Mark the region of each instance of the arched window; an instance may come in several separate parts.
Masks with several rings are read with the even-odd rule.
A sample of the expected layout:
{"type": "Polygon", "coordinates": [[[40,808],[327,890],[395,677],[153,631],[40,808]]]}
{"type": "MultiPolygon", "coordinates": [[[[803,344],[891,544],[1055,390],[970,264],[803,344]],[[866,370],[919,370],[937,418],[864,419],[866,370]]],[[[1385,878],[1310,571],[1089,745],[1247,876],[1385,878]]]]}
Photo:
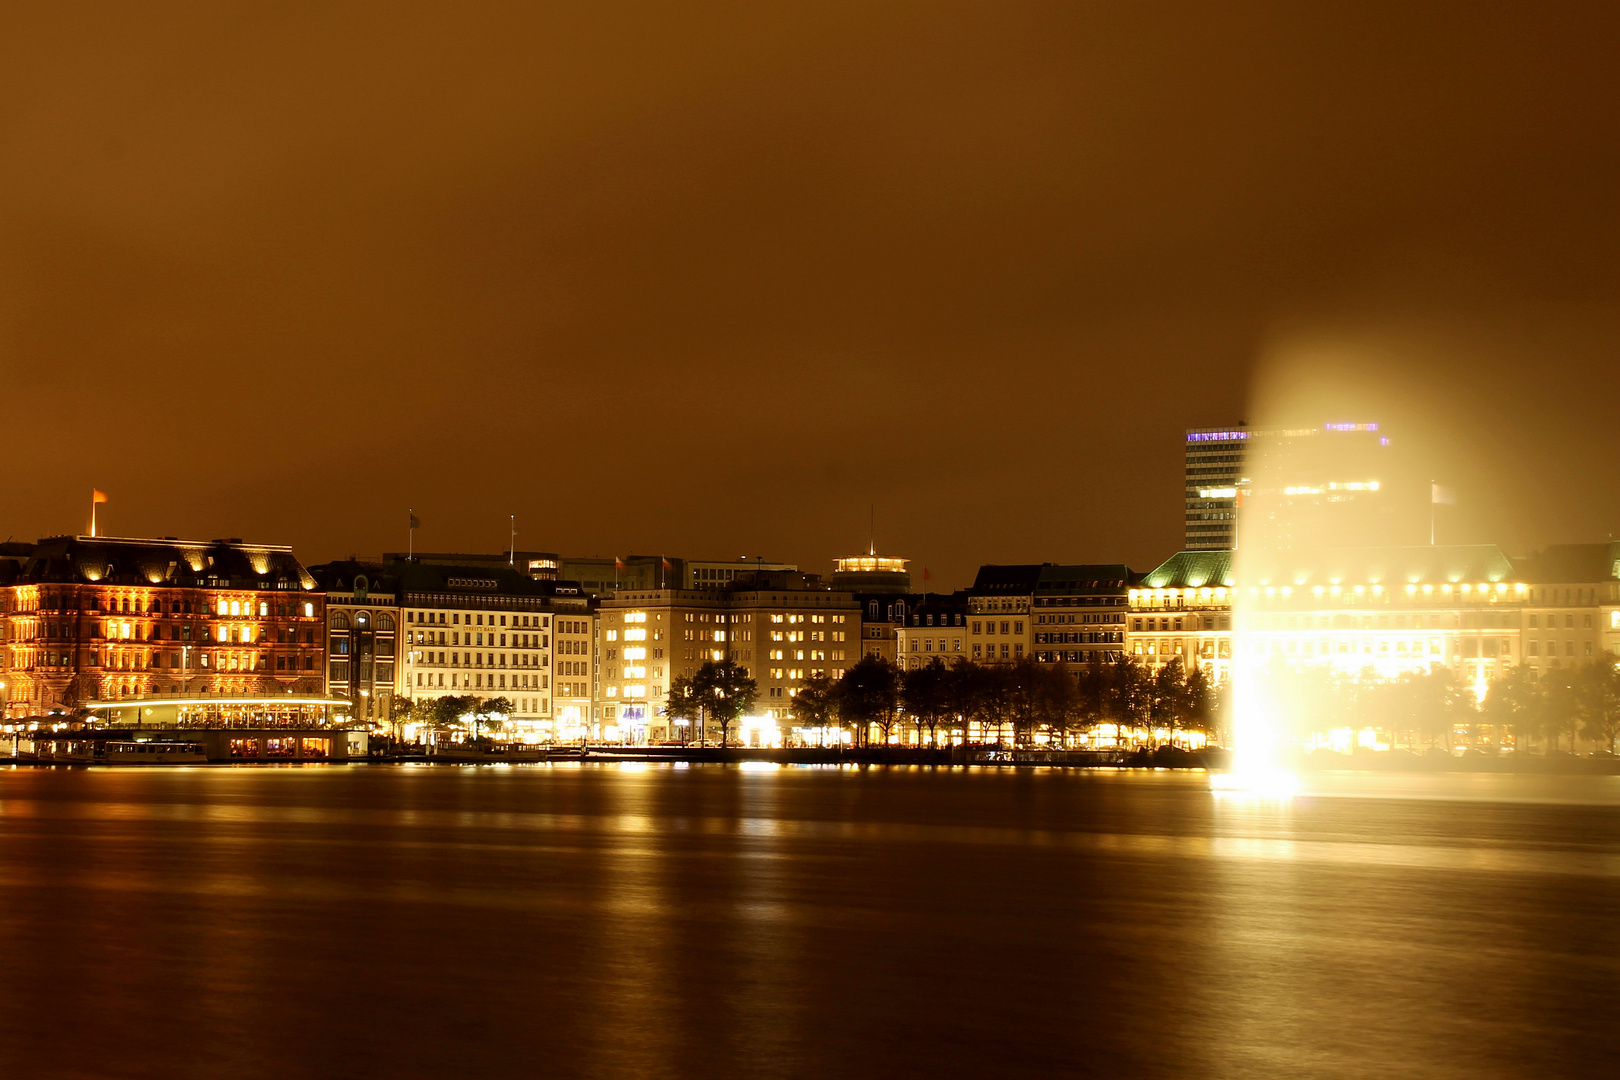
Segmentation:
{"type": "Polygon", "coordinates": [[[376,623],[376,629],[379,631],[393,631],[395,628],[395,621],[394,617],[386,613],[380,613],[377,618],[376,623]]]}
{"type": "Polygon", "coordinates": [[[342,612],[334,612],[331,617],[330,623],[332,630],[344,630],[348,629],[350,625],[348,617],[342,612]]]}
{"type": "Polygon", "coordinates": [[[355,618],[355,624],[357,628],[364,629],[370,625],[370,616],[368,612],[357,612],[355,618]]]}

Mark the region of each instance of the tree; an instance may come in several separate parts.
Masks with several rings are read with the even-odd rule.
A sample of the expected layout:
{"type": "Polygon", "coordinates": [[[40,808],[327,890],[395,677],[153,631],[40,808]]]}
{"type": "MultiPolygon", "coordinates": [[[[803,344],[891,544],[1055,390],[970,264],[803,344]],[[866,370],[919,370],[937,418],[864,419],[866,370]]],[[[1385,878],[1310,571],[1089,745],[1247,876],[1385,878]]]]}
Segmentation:
{"type": "Polygon", "coordinates": [[[416,704],[414,699],[399,695],[395,695],[390,698],[390,714],[389,718],[393,726],[392,738],[397,742],[401,739],[403,725],[409,722],[416,711],[416,704]]]}
{"type": "Polygon", "coordinates": [[[1606,660],[1600,660],[1579,670],[1577,678],[1577,688],[1582,700],[1584,721],[1581,733],[1587,739],[1607,746],[1608,752],[1614,754],[1620,741],[1620,671],[1615,664],[1606,660]]]}
{"type": "Polygon", "coordinates": [[[886,744],[899,702],[899,673],[892,663],[879,656],[867,654],[845,672],[838,684],[836,698],[839,715],[857,724],[857,731],[865,734],[868,745],[870,727],[875,724],[881,729],[886,744]]]}
{"type": "Polygon", "coordinates": [[[1545,695],[1542,689],[1534,680],[1533,672],[1526,666],[1520,665],[1509,669],[1505,675],[1491,683],[1480,710],[1483,719],[1513,732],[1516,749],[1526,749],[1535,733],[1541,728],[1545,704],[1545,695]]]}
{"type": "Polygon", "coordinates": [[[701,719],[703,706],[693,679],[685,674],[677,677],[672,681],[666,698],[665,715],[671,721],[686,720],[687,724],[683,726],[682,743],[687,741],[692,724],[701,719]]]}
{"type": "Polygon", "coordinates": [[[929,745],[938,745],[937,731],[939,723],[950,715],[950,703],[947,685],[950,676],[942,661],[936,657],[926,665],[901,672],[901,699],[906,712],[914,718],[920,735],[926,727],[929,745]]]}
{"type": "Polygon", "coordinates": [[[1116,743],[1122,743],[1125,728],[1139,726],[1146,721],[1149,701],[1148,682],[1150,677],[1142,664],[1133,657],[1121,654],[1114,662],[1104,667],[1100,698],[1102,718],[1116,724],[1116,743]]]}
{"type": "Polygon", "coordinates": [[[984,685],[981,667],[964,657],[958,657],[947,670],[943,681],[942,694],[948,714],[956,717],[962,724],[963,745],[968,744],[969,721],[981,714],[984,685]]]}
{"type": "Polygon", "coordinates": [[[1043,667],[1037,686],[1035,717],[1037,726],[1046,730],[1050,740],[1062,747],[1067,747],[1070,727],[1079,714],[1079,689],[1075,677],[1062,665],[1043,667]]]}
{"type": "Polygon", "coordinates": [[[508,717],[516,708],[515,703],[505,696],[499,696],[493,698],[480,700],[474,709],[474,734],[475,740],[480,737],[480,727],[487,722],[493,726],[495,716],[508,717]]]}
{"type": "Polygon", "coordinates": [[[1176,726],[1183,729],[1201,732],[1209,742],[1214,742],[1217,735],[1218,692],[1205,666],[1197,666],[1185,677],[1176,726]]]}
{"type": "Polygon", "coordinates": [[[1037,708],[1045,673],[1044,667],[1028,655],[1019,658],[1011,665],[1000,669],[1004,677],[1003,695],[1007,713],[1012,721],[1015,745],[1032,746],[1035,729],[1037,708]]]}
{"type": "Polygon", "coordinates": [[[834,715],[835,684],[823,671],[814,671],[804,682],[790,701],[790,713],[801,728],[812,728],[823,731],[832,723],[834,715]]]}
{"type": "Polygon", "coordinates": [[[709,661],[704,663],[693,678],[694,688],[708,715],[720,728],[720,744],[725,747],[729,737],[729,730],[752,706],[757,697],[757,683],[746,675],[746,671],[731,659],[721,661],[709,661]]]}

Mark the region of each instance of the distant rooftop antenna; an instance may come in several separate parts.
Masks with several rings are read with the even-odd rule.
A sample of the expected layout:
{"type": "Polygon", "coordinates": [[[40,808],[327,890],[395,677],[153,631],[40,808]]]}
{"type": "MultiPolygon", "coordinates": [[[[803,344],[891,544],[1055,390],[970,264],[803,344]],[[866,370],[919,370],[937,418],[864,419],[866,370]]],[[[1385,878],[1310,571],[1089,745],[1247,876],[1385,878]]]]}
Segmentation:
{"type": "Polygon", "coordinates": [[[869,505],[869,555],[875,556],[875,503],[869,505]]]}

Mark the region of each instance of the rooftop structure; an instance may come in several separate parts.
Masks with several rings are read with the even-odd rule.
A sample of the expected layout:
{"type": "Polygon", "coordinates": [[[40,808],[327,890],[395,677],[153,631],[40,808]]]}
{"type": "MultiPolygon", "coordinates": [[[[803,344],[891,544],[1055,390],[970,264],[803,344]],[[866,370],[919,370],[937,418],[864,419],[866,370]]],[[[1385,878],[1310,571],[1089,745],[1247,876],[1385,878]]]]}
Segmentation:
{"type": "Polygon", "coordinates": [[[866,594],[909,593],[913,586],[906,566],[908,559],[873,555],[837,559],[831,585],[837,589],[866,594]]]}

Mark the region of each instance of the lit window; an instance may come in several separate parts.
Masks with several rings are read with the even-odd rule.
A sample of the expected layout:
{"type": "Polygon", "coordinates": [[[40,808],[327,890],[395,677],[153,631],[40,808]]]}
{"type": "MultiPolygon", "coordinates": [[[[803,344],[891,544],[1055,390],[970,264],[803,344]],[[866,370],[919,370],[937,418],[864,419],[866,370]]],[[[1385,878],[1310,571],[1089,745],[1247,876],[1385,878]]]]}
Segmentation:
{"type": "Polygon", "coordinates": [[[228,614],[229,606],[226,600],[222,599],[218,601],[218,614],[222,616],[228,614]]]}

